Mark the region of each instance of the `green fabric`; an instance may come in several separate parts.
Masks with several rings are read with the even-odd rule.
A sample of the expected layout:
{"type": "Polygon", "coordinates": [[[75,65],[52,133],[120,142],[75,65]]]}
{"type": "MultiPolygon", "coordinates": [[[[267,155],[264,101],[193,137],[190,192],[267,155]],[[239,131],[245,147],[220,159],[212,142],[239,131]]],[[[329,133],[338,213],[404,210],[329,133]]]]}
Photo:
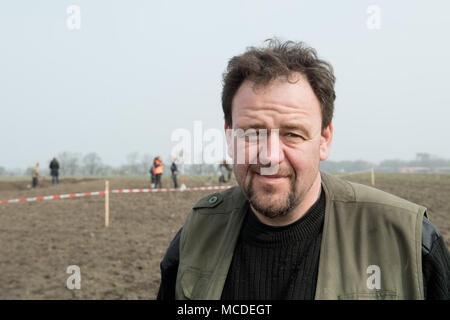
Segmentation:
{"type": "Polygon", "coordinates": [[[210,195],[200,200],[192,209],[183,227],[180,240],[180,262],[178,270],[176,285],[176,299],[219,299],[224,285],[242,223],[249,205],[239,187],[234,187],[223,192],[210,195]],[[219,198],[215,201],[208,200],[215,197],[219,198]]]}
{"type": "MultiPolygon", "coordinates": [[[[326,209],[323,236],[319,261],[319,271],[316,290],[316,299],[423,299],[423,291],[421,267],[421,223],[425,208],[373,188],[345,181],[321,172],[322,182],[326,196],[326,209]]],[[[241,227],[248,208],[248,203],[240,188],[236,186],[223,192],[210,195],[202,199],[193,207],[182,230],[180,242],[180,260],[176,284],[176,299],[220,299],[241,227]]]]}
{"type": "Polygon", "coordinates": [[[316,299],[423,299],[423,291],[421,257],[421,231],[423,215],[427,209],[392,195],[370,187],[353,183],[349,183],[331,176],[322,174],[322,180],[326,196],[326,207],[324,227],[319,264],[319,271],[316,289],[316,299]],[[379,285],[374,288],[374,270],[378,267],[379,285]]]}

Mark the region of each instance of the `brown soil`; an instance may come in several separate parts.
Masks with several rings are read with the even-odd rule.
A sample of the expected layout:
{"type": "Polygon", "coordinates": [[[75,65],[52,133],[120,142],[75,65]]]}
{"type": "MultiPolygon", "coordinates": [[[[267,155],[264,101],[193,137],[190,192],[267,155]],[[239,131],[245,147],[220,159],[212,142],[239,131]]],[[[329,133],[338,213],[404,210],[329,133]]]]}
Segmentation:
{"type": "MultiPolygon", "coordinates": [[[[93,196],[80,198],[9,204],[0,204],[0,299],[155,299],[160,279],[159,264],[171,239],[182,225],[191,207],[198,199],[212,191],[193,191],[189,192],[110,194],[110,227],[104,228],[104,196],[93,196]],[[78,265],[81,271],[81,290],[67,290],[66,281],[69,276],[66,272],[68,265],[78,265]]],[[[399,178],[377,178],[377,186],[415,202],[428,206],[432,222],[438,227],[449,246],[450,229],[448,196],[450,192],[450,175],[442,175],[432,179],[412,179],[404,175],[399,178]]],[[[27,189],[28,181],[0,182],[0,200],[37,196],[104,190],[104,181],[88,179],[62,179],[61,184],[53,188],[47,180],[35,189],[27,189]]],[[[147,179],[113,179],[110,183],[111,189],[126,188],[145,188],[149,185],[147,179]]],[[[215,185],[216,177],[207,181],[187,180],[187,186],[196,186],[204,184],[215,185]]],[[[367,177],[350,176],[353,180],[368,183],[367,177]]],[[[170,185],[167,179],[165,185],[170,185]]]]}

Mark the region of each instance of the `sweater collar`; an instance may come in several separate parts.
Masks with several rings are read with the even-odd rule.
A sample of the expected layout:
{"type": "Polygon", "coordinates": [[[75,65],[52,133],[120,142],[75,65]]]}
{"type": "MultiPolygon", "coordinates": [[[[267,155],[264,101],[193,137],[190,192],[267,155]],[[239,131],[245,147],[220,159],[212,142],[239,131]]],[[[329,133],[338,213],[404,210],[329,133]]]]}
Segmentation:
{"type": "Polygon", "coordinates": [[[266,225],[260,221],[249,206],[247,217],[244,223],[242,235],[244,240],[265,245],[270,244],[280,244],[280,245],[294,241],[300,241],[312,237],[322,230],[325,211],[325,193],[322,189],[319,198],[301,218],[294,222],[288,225],[279,227],[266,225]]]}

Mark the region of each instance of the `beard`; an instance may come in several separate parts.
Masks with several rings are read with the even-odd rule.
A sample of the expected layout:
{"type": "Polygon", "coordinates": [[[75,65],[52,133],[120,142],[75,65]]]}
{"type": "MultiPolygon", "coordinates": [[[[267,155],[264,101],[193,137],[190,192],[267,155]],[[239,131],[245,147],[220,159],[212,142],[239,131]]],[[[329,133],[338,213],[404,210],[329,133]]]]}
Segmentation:
{"type": "Polygon", "coordinates": [[[257,171],[255,170],[248,170],[251,176],[247,184],[244,185],[243,191],[249,201],[250,205],[259,213],[271,219],[284,216],[290,213],[295,208],[296,208],[301,201],[301,197],[297,193],[295,181],[295,174],[289,175],[289,190],[279,195],[276,194],[281,192],[275,186],[269,185],[259,186],[260,190],[256,191],[255,186],[254,178],[257,171]]]}

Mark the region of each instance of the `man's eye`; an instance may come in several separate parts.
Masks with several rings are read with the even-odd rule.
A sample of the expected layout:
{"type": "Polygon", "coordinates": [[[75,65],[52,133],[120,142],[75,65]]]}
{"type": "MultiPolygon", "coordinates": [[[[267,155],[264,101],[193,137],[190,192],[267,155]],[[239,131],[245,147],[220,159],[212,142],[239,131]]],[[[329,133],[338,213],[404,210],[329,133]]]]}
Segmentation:
{"type": "Polygon", "coordinates": [[[286,136],[290,138],[299,138],[303,139],[303,137],[297,134],[293,133],[287,133],[286,136]]]}

